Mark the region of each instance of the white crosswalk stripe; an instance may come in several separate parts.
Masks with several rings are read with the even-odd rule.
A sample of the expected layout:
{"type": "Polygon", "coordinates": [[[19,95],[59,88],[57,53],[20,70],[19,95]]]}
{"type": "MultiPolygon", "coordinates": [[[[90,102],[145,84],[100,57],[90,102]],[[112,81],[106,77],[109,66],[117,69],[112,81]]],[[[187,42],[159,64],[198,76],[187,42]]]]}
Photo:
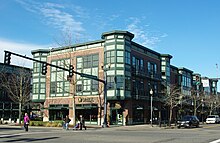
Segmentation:
{"type": "Polygon", "coordinates": [[[220,143],[220,139],[216,140],[209,143],[220,143]]]}

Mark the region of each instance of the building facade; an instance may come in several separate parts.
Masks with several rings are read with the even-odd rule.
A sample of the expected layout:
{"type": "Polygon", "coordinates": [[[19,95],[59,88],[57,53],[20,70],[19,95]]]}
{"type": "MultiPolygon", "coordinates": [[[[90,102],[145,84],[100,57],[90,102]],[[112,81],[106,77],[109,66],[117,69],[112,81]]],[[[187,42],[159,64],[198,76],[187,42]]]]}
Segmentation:
{"type": "Polygon", "coordinates": [[[33,50],[32,54],[35,59],[48,63],[46,75],[42,74],[42,64],[37,62],[33,63],[33,96],[32,101],[38,104],[42,114],[44,121],[62,120],[67,114],[72,119],[72,123],[79,118],[80,115],[83,115],[87,124],[101,125],[103,123],[104,109],[104,87],[103,83],[93,79],[94,77],[107,82],[107,119],[110,124],[120,125],[141,124],[150,122],[151,107],[153,110],[153,116],[154,120],[159,119],[166,120],[168,112],[166,108],[163,107],[161,101],[157,99],[164,87],[161,85],[176,84],[181,87],[181,92],[186,95],[190,96],[193,83],[193,72],[185,68],[178,68],[170,64],[172,56],[168,54],[161,54],[137,43],[132,40],[135,35],[127,31],[112,31],[103,33],[100,40],[77,44],[69,46],[50,49],[41,49],[33,50]],[[73,77],[69,76],[69,71],[64,69],[68,69],[72,64],[75,70],[73,77]],[[150,105],[150,95],[153,96],[153,106],[150,105]],[[50,66],[49,64],[64,68],[62,69],[50,66]],[[151,95],[149,90],[153,91],[151,95]]]}
{"type": "MultiPolygon", "coordinates": [[[[107,80],[107,96],[108,106],[107,111],[110,124],[124,125],[129,124],[147,123],[150,119],[150,89],[153,89],[154,96],[157,96],[160,89],[161,77],[161,54],[136,43],[132,41],[134,36],[132,33],[125,31],[113,31],[101,34],[103,39],[86,43],[78,44],[69,47],[53,48],[55,49],[43,50],[39,49],[32,52],[34,58],[49,63],[66,68],[71,64],[76,72],[96,76],[100,79],[107,80]]],[[[74,74],[72,78],[68,78],[68,72],[64,71],[48,66],[47,75],[41,75],[41,64],[36,62],[35,61],[33,69],[33,102],[40,103],[43,108],[44,121],[53,120],[60,120],[67,114],[72,118],[77,118],[81,115],[83,115],[87,123],[100,125],[103,121],[103,95],[104,87],[103,83],[94,80],[87,77],[83,77],[78,74],[74,74]]],[[[158,114],[156,110],[159,103],[155,102],[155,116],[158,114]]]]}

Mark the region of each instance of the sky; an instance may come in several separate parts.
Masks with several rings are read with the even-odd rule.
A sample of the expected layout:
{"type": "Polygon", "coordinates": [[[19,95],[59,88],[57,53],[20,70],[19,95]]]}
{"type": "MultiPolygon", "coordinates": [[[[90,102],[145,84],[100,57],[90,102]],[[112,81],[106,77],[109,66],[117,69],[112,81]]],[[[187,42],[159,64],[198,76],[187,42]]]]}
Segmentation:
{"type": "MultiPolygon", "coordinates": [[[[102,0],[16,0],[1,0],[0,9],[0,54],[0,62],[4,62],[4,50],[7,50],[32,57],[31,51],[38,49],[46,49],[65,44],[64,40],[66,36],[71,37],[71,44],[86,42],[101,39],[102,32],[108,32],[114,30],[125,30],[135,34],[133,41],[147,47],[160,53],[172,55],[171,64],[177,67],[184,67],[188,69],[207,77],[213,78],[220,77],[220,15],[220,0],[119,0],[112,0],[108,1],[102,0]]],[[[12,56],[12,64],[19,64],[31,66],[30,61],[26,61],[12,56]]],[[[220,84],[218,84],[218,91],[220,91],[220,84]]]]}

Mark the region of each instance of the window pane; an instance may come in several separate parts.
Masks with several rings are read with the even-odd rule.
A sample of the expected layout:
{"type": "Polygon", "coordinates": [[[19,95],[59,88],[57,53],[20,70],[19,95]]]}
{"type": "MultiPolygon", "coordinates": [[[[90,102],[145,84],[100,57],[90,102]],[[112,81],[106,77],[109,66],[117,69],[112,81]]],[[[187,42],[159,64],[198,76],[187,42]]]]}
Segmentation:
{"type": "Polygon", "coordinates": [[[123,56],[124,52],[122,51],[117,51],[117,56],[123,56]]]}
{"type": "Polygon", "coordinates": [[[123,57],[117,57],[117,62],[123,62],[124,61],[123,57]]]}

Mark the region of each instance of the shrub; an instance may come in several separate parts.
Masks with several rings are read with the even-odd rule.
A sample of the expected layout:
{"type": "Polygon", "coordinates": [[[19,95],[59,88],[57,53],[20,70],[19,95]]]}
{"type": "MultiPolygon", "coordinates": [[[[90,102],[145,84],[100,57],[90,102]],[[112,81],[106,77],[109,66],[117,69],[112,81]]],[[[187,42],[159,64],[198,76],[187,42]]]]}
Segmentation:
{"type": "Polygon", "coordinates": [[[62,127],[62,121],[58,121],[60,120],[51,122],[35,121],[30,121],[30,126],[39,126],[52,127],[62,127]]]}
{"type": "Polygon", "coordinates": [[[43,126],[44,124],[44,122],[42,121],[30,121],[30,126],[43,126]]]}

